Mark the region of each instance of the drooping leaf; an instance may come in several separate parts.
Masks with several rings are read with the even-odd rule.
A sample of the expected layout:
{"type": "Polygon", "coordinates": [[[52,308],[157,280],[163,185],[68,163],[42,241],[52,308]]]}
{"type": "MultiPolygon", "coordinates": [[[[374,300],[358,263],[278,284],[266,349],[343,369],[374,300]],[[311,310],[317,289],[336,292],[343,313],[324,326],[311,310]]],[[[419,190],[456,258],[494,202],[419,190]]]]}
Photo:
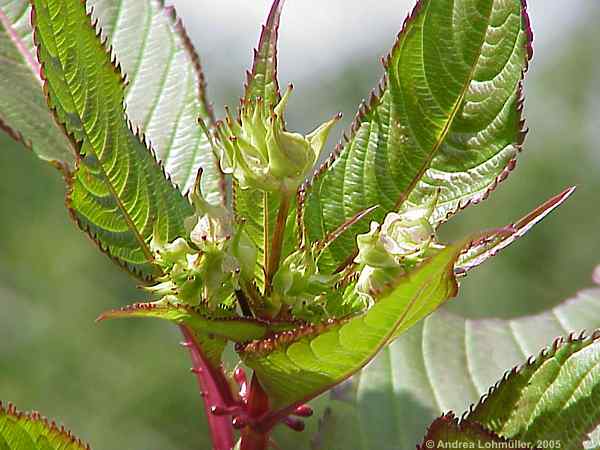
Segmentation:
{"type": "MultiPolygon", "coordinates": [[[[442,310],[427,318],[385,349],[359,374],[350,381],[332,391],[329,416],[323,420],[339,421],[340,414],[347,418],[343,429],[325,424],[315,442],[334,442],[341,438],[358,443],[354,448],[358,450],[368,450],[372,448],[412,448],[421,441],[424,429],[439,415],[449,411],[463,412],[473,405],[511,368],[521,364],[558,336],[567,336],[573,332],[578,334],[583,330],[591,331],[600,327],[600,289],[582,291],[577,296],[548,311],[536,315],[508,320],[490,319],[466,319],[442,310]]],[[[315,450],[340,450],[344,447],[314,445],[315,450]]]]}
{"type": "MultiPolygon", "coordinates": [[[[439,191],[438,201],[431,222],[437,225],[460,208],[483,199],[512,168],[524,136],[521,115],[521,79],[531,53],[531,38],[525,6],[521,0],[468,0],[463,2],[420,0],[407,20],[385,64],[386,72],[378,93],[360,108],[349,138],[345,139],[306,187],[306,201],[303,207],[303,220],[311,241],[318,241],[360,211],[379,204],[371,218],[380,222],[387,212],[403,207],[420,206],[439,191]]],[[[356,249],[355,236],[368,230],[368,221],[362,221],[342,235],[328,248],[328,257],[321,258],[321,269],[331,271],[350,262],[356,249]]]]}
{"type": "Polygon", "coordinates": [[[166,300],[161,300],[156,302],[146,303],[138,303],[122,308],[105,312],[96,320],[100,321],[108,319],[141,317],[156,318],[171,321],[181,325],[185,325],[190,329],[199,334],[206,334],[237,342],[244,342],[264,338],[267,334],[290,329],[299,324],[280,322],[269,322],[257,319],[239,317],[232,312],[220,311],[210,311],[204,308],[181,303],[173,303],[166,300]]]}
{"type": "Polygon", "coordinates": [[[318,325],[304,327],[287,333],[281,333],[265,340],[253,342],[239,349],[243,361],[253,369],[272,402],[273,410],[288,408],[292,405],[309,400],[350,376],[366,364],[387,344],[391,337],[405,330],[437,308],[442,303],[457,293],[457,285],[453,273],[453,266],[461,247],[456,246],[445,249],[427,261],[419,268],[398,280],[397,284],[377,296],[378,300],[368,312],[345,320],[332,321],[318,325]]]}
{"type": "Polygon", "coordinates": [[[64,427],[60,427],[44,418],[38,412],[26,413],[20,413],[14,406],[10,404],[6,407],[0,401],[0,448],[8,450],[90,450],[90,447],[79,439],[75,437],[68,431],[64,427]]]}
{"type": "MultiPolygon", "coordinates": [[[[126,110],[131,121],[145,133],[172,180],[184,191],[188,191],[200,166],[204,169],[203,190],[210,202],[217,203],[222,201],[223,187],[222,175],[210,148],[208,140],[196,121],[199,115],[207,123],[212,123],[212,112],[206,97],[206,87],[198,58],[173,7],[166,7],[159,0],[91,0],[86,4],[93,13],[128,78],[126,93],[126,110]]],[[[77,152],[56,123],[47,107],[39,67],[35,53],[30,22],[30,2],[26,0],[1,0],[0,5],[0,51],[6,61],[1,65],[0,100],[0,123],[10,134],[26,143],[42,158],[59,161],[73,169],[77,152]]]]}
{"type": "Polygon", "coordinates": [[[582,449],[590,434],[600,423],[600,338],[600,331],[588,337],[582,333],[579,337],[573,335],[567,339],[561,338],[535,358],[531,358],[524,366],[507,373],[503,380],[495,386],[468,415],[468,420],[476,421],[503,436],[534,444],[543,441],[558,443],[561,448],[582,449]]]}
{"type": "Polygon", "coordinates": [[[157,274],[149,244],[153,236],[167,242],[184,235],[183,220],[192,213],[189,203],[166,178],[140,134],[133,131],[127,121],[123,105],[124,91],[122,75],[97,35],[83,4],[78,0],[38,0],[34,2],[35,39],[38,45],[38,56],[41,62],[49,104],[54,111],[58,121],[64,125],[80,154],[76,171],[69,177],[70,189],[67,202],[75,219],[106,252],[131,271],[144,279],[157,274]]]}
{"type": "Polygon", "coordinates": [[[523,450],[536,448],[517,441],[511,441],[501,437],[477,423],[472,421],[464,420],[458,420],[451,412],[440,417],[433,422],[429,428],[423,440],[422,444],[416,450],[456,448],[506,448],[519,449],[523,450]]]}

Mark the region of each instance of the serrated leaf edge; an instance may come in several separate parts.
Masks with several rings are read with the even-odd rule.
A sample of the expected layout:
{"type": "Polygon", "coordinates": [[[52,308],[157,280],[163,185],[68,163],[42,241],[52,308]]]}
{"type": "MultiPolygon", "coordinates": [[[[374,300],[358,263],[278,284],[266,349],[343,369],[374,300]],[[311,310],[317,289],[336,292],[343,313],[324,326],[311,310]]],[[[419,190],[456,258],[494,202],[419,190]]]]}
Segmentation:
{"type": "MultiPolygon", "coordinates": [[[[361,102],[357,112],[348,130],[344,132],[341,139],[331,152],[328,157],[298,189],[298,222],[303,221],[304,206],[307,193],[323,174],[327,172],[340,155],[346,145],[348,145],[355,136],[367,114],[378,106],[388,84],[388,77],[385,72],[379,83],[371,92],[368,100],[361,102]]],[[[525,45],[526,55],[525,65],[522,71],[517,90],[517,106],[519,127],[517,139],[517,154],[522,151],[524,141],[529,131],[523,113],[525,99],[524,88],[524,81],[525,75],[529,69],[529,64],[533,56],[533,33],[528,11],[527,0],[520,0],[523,29],[526,35],[525,45]]],[[[516,166],[517,158],[511,158],[505,168],[482,194],[472,198],[463,203],[459,203],[455,209],[447,213],[445,218],[438,226],[446,222],[460,211],[471,205],[475,205],[488,198],[497,188],[499,184],[507,178],[516,166]]],[[[382,64],[385,70],[408,26],[417,16],[425,0],[417,0],[411,12],[407,15],[392,47],[388,55],[382,58],[382,64]]]]}
{"type": "MultiPolygon", "coordinates": [[[[417,450],[428,450],[432,448],[437,448],[437,442],[431,440],[431,434],[438,428],[444,426],[448,426],[455,429],[459,433],[463,432],[469,429],[476,431],[499,443],[505,443],[507,444],[513,442],[509,439],[503,437],[476,422],[467,420],[463,418],[457,418],[453,412],[448,412],[434,420],[428,428],[424,438],[421,444],[417,446],[417,450]],[[432,441],[435,446],[431,446],[432,441]]],[[[497,447],[500,448],[521,448],[519,447],[497,447]]],[[[535,447],[527,447],[533,450],[535,450],[535,447]]]]}
{"type": "Polygon", "coordinates": [[[470,420],[470,417],[477,409],[486,405],[491,396],[501,389],[509,380],[518,375],[527,369],[535,368],[554,356],[558,350],[567,345],[572,344],[581,344],[590,341],[585,345],[590,345],[600,340],[600,329],[594,331],[590,336],[585,329],[579,332],[572,332],[566,337],[557,337],[550,346],[544,348],[536,355],[530,356],[524,364],[518,365],[507,371],[499,381],[489,388],[488,392],[484,394],[476,404],[472,404],[467,411],[463,414],[462,419],[470,420]]]}
{"type": "Polygon", "coordinates": [[[271,75],[276,88],[277,98],[280,99],[280,89],[278,79],[278,49],[277,47],[281,14],[285,0],[273,0],[266,23],[262,26],[258,46],[254,49],[253,58],[253,66],[251,71],[247,71],[246,76],[246,80],[244,90],[244,98],[247,100],[249,96],[249,90],[253,79],[257,74],[258,52],[266,45],[273,46],[273,60],[272,65],[273,71],[271,75]]]}
{"type": "MultiPolygon", "coordinates": [[[[71,198],[74,176],[79,168],[81,161],[80,147],[82,142],[77,142],[66,129],[64,125],[59,121],[56,108],[49,105],[49,99],[48,82],[45,73],[44,66],[39,54],[41,48],[38,36],[35,6],[31,0],[30,20],[33,32],[33,40],[36,51],[36,58],[39,64],[40,70],[39,76],[42,81],[42,88],[49,108],[56,124],[61,128],[64,134],[77,152],[76,156],[75,167],[73,171],[67,171],[67,167],[59,162],[53,162],[63,173],[67,186],[67,190],[65,203],[71,217],[75,223],[91,240],[96,246],[121,268],[142,282],[150,282],[155,277],[149,276],[144,276],[141,270],[135,269],[126,262],[112,255],[107,246],[102,245],[96,234],[82,224],[71,205],[71,198]]],[[[107,46],[108,36],[103,34],[98,18],[93,18],[94,8],[90,8],[86,15],[93,30],[108,56],[113,70],[118,74],[124,89],[128,83],[127,76],[118,60],[113,46],[107,46]]],[[[150,141],[144,133],[129,120],[123,103],[123,116],[129,129],[150,154],[154,162],[159,168],[164,178],[179,194],[183,196],[179,186],[175,184],[167,173],[163,163],[159,161],[150,141]]],[[[150,265],[153,265],[154,258],[149,248],[134,225],[133,230],[150,265]]],[[[130,222],[128,214],[121,206],[120,209],[127,218],[126,222],[130,222]]],[[[86,4],[85,0],[80,0],[82,4],[86,4]]],[[[182,24],[180,29],[185,33],[182,24]]],[[[119,203],[118,197],[114,194],[119,203]]],[[[189,40],[186,33],[185,37],[189,40]]]]}
{"type": "Polygon", "coordinates": [[[43,416],[38,411],[26,412],[22,412],[17,409],[14,404],[8,403],[5,407],[1,400],[0,403],[0,415],[4,414],[16,420],[23,420],[40,423],[52,433],[67,441],[70,444],[78,446],[83,450],[91,450],[90,446],[86,443],[72,434],[72,432],[65,428],[64,425],[58,426],[55,421],[52,421],[43,416]]]}

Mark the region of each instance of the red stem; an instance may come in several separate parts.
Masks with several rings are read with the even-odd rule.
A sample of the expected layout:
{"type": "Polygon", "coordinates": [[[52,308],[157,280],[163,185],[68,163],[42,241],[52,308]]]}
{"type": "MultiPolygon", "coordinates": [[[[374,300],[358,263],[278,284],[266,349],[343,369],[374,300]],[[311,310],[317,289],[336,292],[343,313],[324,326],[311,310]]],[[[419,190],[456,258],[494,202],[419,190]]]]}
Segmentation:
{"type": "MultiPolygon", "coordinates": [[[[241,450],[267,450],[269,443],[269,438],[271,427],[265,429],[255,426],[251,423],[242,430],[241,437],[241,450]]],[[[251,383],[250,390],[248,397],[248,413],[251,418],[259,418],[269,412],[269,400],[267,395],[258,381],[256,375],[253,375],[251,383]]]]}
{"type": "Polygon", "coordinates": [[[221,367],[214,367],[205,356],[193,333],[185,325],[179,325],[185,340],[185,345],[189,350],[193,364],[192,370],[197,376],[198,383],[203,397],[205,410],[213,442],[213,450],[232,450],[234,443],[233,428],[231,422],[231,416],[227,415],[216,415],[210,410],[214,407],[221,408],[227,408],[235,403],[229,384],[223,372],[221,367]]]}

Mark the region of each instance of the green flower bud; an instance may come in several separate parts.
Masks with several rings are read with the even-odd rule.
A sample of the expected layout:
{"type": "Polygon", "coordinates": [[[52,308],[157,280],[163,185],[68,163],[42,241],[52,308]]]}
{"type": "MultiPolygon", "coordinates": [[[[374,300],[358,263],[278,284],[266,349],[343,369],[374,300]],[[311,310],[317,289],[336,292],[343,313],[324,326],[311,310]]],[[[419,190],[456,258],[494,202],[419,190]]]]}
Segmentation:
{"type": "Polygon", "coordinates": [[[245,231],[240,227],[231,244],[231,254],[237,259],[240,269],[240,276],[247,281],[253,279],[257,262],[257,251],[256,247],[245,231]]]}
{"type": "Polygon", "coordinates": [[[181,238],[178,238],[171,243],[161,244],[155,239],[151,240],[150,246],[151,250],[156,256],[157,263],[162,266],[170,267],[186,257],[187,255],[191,255],[193,251],[190,247],[185,239],[181,238]]]}
{"type": "Polygon", "coordinates": [[[430,254],[432,250],[436,250],[439,246],[435,241],[435,232],[429,221],[437,202],[437,192],[428,205],[423,208],[406,207],[398,213],[392,212],[386,216],[381,226],[375,222],[371,223],[370,232],[357,237],[357,242],[359,253],[355,260],[359,266],[360,274],[356,289],[363,294],[369,303],[371,303],[370,293],[380,290],[392,281],[414,267],[430,254]]]}
{"type": "Polygon", "coordinates": [[[313,302],[315,298],[331,289],[340,277],[336,275],[332,276],[320,274],[317,267],[314,257],[311,251],[307,250],[300,250],[293,253],[284,260],[274,277],[273,282],[273,296],[285,304],[293,307],[294,311],[300,307],[299,305],[309,306],[313,302]]]}
{"type": "Polygon", "coordinates": [[[240,272],[240,268],[236,258],[222,251],[214,251],[204,254],[199,268],[201,284],[201,297],[203,301],[208,303],[210,307],[214,309],[220,303],[227,299],[233,290],[239,287],[237,279],[240,272]]]}
{"type": "Polygon", "coordinates": [[[331,129],[340,117],[339,115],[329,121],[307,136],[285,130],[284,112],[292,89],[291,84],[278,105],[269,109],[260,98],[257,102],[243,104],[240,111],[240,121],[234,120],[229,112],[225,122],[218,122],[217,133],[221,145],[220,160],[223,171],[232,174],[242,189],[253,188],[269,192],[283,190],[291,193],[301,184],[307,173],[313,166],[324,146],[331,129]]]}
{"type": "Polygon", "coordinates": [[[359,252],[355,260],[355,262],[361,265],[382,268],[391,268],[398,267],[398,263],[388,251],[385,245],[386,239],[381,239],[382,235],[379,224],[376,222],[372,222],[368,233],[357,236],[357,244],[359,252]]]}
{"type": "Polygon", "coordinates": [[[190,234],[190,240],[200,249],[204,251],[208,251],[215,248],[222,248],[225,242],[231,238],[233,231],[233,216],[230,211],[221,205],[213,205],[206,201],[203,196],[200,189],[201,172],[196,181],[194,189],[190,193],[190,200],[195,210],[194,215],[185,220],[185,224],[186,228],[190,234]]]}

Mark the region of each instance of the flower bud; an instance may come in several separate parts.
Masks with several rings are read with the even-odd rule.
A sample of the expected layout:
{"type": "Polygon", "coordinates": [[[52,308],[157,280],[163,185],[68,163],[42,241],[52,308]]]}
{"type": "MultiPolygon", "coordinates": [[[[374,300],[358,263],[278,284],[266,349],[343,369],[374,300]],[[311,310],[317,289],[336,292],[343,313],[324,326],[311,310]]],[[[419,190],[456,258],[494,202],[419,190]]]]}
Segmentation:
{"type": "Polygon", "coordinates": [[[240,109],[240,121],[234,120],[229,113],[225,122],[218,122],[217,133],[221,146],[220,158],[222,170],[228,173],[232,173],[242,189],[253,188],[269,192],[283,190],[290,193],[301,184],[307,173],[313,166],[324,146],[331,129],[341,116],[337,116],[307,136],[285,130],[284,112],[293,88],[290,86],[280,101],[275,107],[269,109],[261,99],[253,103],[245,102],[240,109]]]}
{"type": "Polygon", "coordinates": [[[430,254],[432,250],[439,248],[435,240],[435,232],[429,221],[434,210],[438,194],[436,194],[425,208],[406,207],[398,213],[394,212],[387,214],[381,226],[377,222],[372,222],[370,232],[356,237],[359,253],[354,262],[360,265],[360,274],[356,289],[367,297],[370,304],[370,294],[381,289],[398,277],[410,270],[430,254]]]}
{"type": "Polygon", "coordinates": [[[204,251],[214,248],[222,248],[224,243],[231,238],[233,230],[233,214],[222,205],[213,205],[206,201],[203,196],[200,189],[201,172],[196,181],[194,189],[190,192],[190,200],[195,210],[194,214],[185,221],[186,228],[190,234],[190,240],[199,248],[204,251]]]}
{"type": "Polygon", "coordinates": [[[253,279],[257,262],[257,250],[255,245],[241,226],[238,230],[231,244],[231,254],[237,259],[240,269],[240,275],[244,280],[248,281],[253,279]]]}
{"type": "Polygon", "coordinates": [[[273,280],[273,295],[283,303],[292,307],[296,316],[299,316],[299,308],[305,308],[310,307],[312,302],[321,294],[328,292],[338,280],[340,276],[334,275],[332,276],[320,274],[318,270],[316,262],[311,251],[302,249],[295,252],[288,256],[282,263],[273,280]]]}

